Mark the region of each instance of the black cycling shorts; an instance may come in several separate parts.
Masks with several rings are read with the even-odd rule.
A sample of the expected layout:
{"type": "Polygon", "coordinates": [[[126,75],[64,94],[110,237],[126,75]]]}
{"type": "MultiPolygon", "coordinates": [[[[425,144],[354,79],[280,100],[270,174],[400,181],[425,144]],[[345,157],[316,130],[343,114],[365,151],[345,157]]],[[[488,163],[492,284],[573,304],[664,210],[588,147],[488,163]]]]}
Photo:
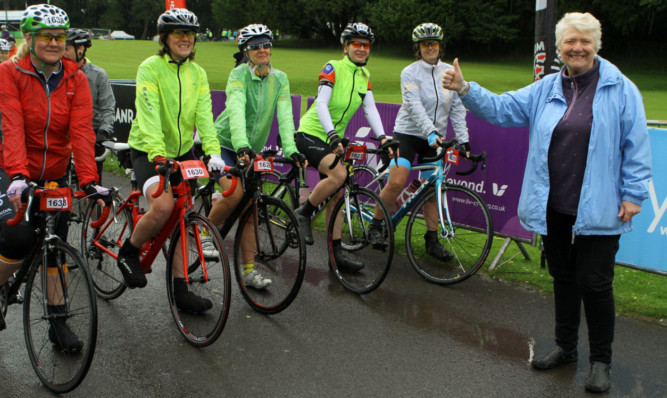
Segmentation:
{"type": "Polygon", "coordinates": [[[325,156],[332,153],[328,144],[319,138],[302,132],[297,132],[295,135],[295,141],[298,151],[304,155],[308,161],[309,165],[317,169],[318,169],[320,163],[325,156]]]}
{"type": "Polygon", "coordinates": [[[437,149],[429,146],[427,140],[421,137],[394,132],[393,139],[398,140],[400,157],[406,159],[410,164],[414,164],[415,155],[418,155],[418,159],[417,164],[425,163],[424,158],[431,158],[437,156],[437,149]]]}

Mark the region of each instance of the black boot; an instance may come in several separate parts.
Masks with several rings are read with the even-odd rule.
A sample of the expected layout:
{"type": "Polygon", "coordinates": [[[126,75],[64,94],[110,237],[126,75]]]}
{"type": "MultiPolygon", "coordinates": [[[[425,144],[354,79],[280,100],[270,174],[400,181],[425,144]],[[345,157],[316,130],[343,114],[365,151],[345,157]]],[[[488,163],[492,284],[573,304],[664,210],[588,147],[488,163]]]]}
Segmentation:
{"type": "Polygon", "coordinates": [[[451,260],[454,256],[445,249],[440,243],[437,236],[437,231],[429,231],[424,235],[425,241],[425,246],[427,254],[437,259],[437,260],[445,262],[451,260]]]}
{"type": "Polygon", "coordinates": [[[560,346],[556,346],[550,353],[542,357],[534,359],[531,364],[534,369],[541,370],[549,370],[564,364],[575,362],[577,361],[577,351],[575,350],[568,352],[564,351],[560,346]]]}
{"type": "Polygon", "coordinates": [[[117,265],[122,274],[126,284],[129,288],[133,288],[137,287],[142,288],[148,284],[139,260],[139,248],[134,247],[130,242],[130,238],[127,238],[118,253],[117,265]]]}
{"type": "Polygon", "coordinates": [[[347,272],[351,273],[358,272],[364,268],[364,266],[362,263],[349,259],[344,256],[340,240],[334,240],[333,243],[333,252],[335,263],[338,269],[342,272],[347,272]]]}
{"type": "Polygon", "coordinates": [[[303,235],[305,243],[308,245],[312,245],[314,242],[312,231],[310,216],[305,214],[307,212],[305,208],[308,202],[306,202],[294,211],[296,218],[298,222],[301,233],[303,235]]]}
{"type": "Polygon", "coordinates": [[[184,278],[174,278],[174,298],[178,309],[195,314],[201,313],[212,308],[212,303],[209,299],[202,298],[189,291],[186,282],[184,278]]]}
{"type": "Polygon", "coordinates": [[[589,375],[585,384],[585,390],[589,392],[598,393],[603,393],[608,391],[610,387],[610,365],[602,362],[592,362],[590,370],[589,375]]]}
{"type": "MultiPolygon", "coordinates": [[[[64,352],[75,353],[79,352],[83,349],[83,344],[76,335],[69,327],[66,322],[66,318],[63,316],[61,317],[56,317],[50,321],[50,327],[48,332],[49,340],[64,352]]],[[[51,315],[62,315],[67,313],[65,305],[48,305],[48,310],[51,315]]]]}

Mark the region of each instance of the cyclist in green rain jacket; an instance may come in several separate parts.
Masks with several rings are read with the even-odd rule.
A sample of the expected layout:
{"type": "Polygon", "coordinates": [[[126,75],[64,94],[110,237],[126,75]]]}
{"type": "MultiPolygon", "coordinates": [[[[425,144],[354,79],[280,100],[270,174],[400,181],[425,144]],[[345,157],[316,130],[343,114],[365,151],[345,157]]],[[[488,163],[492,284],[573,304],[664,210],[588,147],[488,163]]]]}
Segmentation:
{"type": "MultiPolygon", "coordinates": [[[[226,88],[226,108],[217,119],[215,123],[221,147],[221,155],[227,165],[235,165],[239,159],[247,165],[253,152],[261,152],[267,142],[276,108],[279,125],[279,130],[284,156],[291,158],[299,165],[305,161],[305,157],[298,152],[294,140],[294,124],[289,84],[286,74],[272,67],[270,61],[273,35],[265,25],[251,24],[240,30],[238,39],[239,53],[235,55],[238,63],[236,68],[231,71],[226,88]]],[[[231,212],[235,210],[243,195],[243,190],[240,183],[231,195],[216,201],[208,217],[215,225],[220,226],[231,212]]],[[[244,285],[264,290],[273,281],[263,278],[254,268],[254,258],[244,259],[244,285]]],[[[231,180],[223,176],[217,180],[224,192],[231,186],[231,180]]],[[[243,240],[244,244],[252,245],[255,240],[251,237],[243,240]]],[[[251,234],[252,228],[247,228],[243,231],[251,234]]]]}

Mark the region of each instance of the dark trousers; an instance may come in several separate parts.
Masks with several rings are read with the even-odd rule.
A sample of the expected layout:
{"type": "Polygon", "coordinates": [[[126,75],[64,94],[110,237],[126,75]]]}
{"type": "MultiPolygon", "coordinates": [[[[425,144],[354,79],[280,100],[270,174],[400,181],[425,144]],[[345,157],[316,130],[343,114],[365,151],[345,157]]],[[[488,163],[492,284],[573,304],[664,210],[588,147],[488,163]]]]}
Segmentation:
{"type": "Polygon", "coordinates": [[[556,344],[566,351],[576,350],[577,346],[581,306],[582,300],[589,333],[590,360],[611,364],[612,345],[614,334],[615,310],[612,282],[613,284],[615,256],[618,250],[620,235],[576,235],[572,245],[572,227],[575,221],[575,216],[566,215],[547,209],[547,234],[543,239],[549,272],[553,278],[554,288],[556,325],[555,330],[556,344]]]}

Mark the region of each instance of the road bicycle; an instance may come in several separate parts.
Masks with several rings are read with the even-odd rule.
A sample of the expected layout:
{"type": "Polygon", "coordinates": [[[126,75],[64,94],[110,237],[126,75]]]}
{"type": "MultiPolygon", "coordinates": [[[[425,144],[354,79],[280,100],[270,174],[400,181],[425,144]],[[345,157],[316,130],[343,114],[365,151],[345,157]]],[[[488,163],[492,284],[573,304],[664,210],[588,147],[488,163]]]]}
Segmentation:
{"type": "MultiPolygon", "coordinates": [[[[237,221],[234,243],[234,266],[236,278],[243,297],[252,308],[263,314],[275,314],[287,308],[297,296],[304,278],[306,266],[306,247],[294,213],[286,203],[279,199],[268,195],[261,190],[261,175],[272,170],[274,162],[286,160],[273,158],[277,151],[266,151],[254,157],[250,165],[246,165],[240,162],[232,170],[232,185],[228,192],[233,193],[240,180],[244,193],[236,209],[224,222],[219,231],[223,238],[229,235],[237,221]],[[262,276],[271,280],[272,284],[263,289],[256,289],[243,283],[244,264],[254,262],[255,270],[262,276]]],[[[216,179],[212,178],[206,185],[199,187],[195,197],[195,209],[203,214],[209,215],[212,205],[212,196],[215,191],[216,179]]]]}
{"type": "MultiPolygon", "coordinates": [[[[80,252],[57,236],[56,226],[59,217],[67,217],[67,213],[72,207],[72,192],[69,187],[57,188],[57,183],[50,183],[42,188],[30,182],[24,193],[22,206],[14,218],[7,221],[10,226],[18,225],[24,217],[28,220],[33,218],[37,237],[36,243],[25,258],[22,267],[0,288],[0,309],[5,317],[9,305],[17,303],[23,304],[23,324],[26,346],[32,366],[40,380],[48,389],[56,393],[65,393],[73,390],[83,381],[92,363],[97,341],[97,314],[96,299],[91,277],[80,252]],[[81,344],[72,346],[69,342],[61,341],[55,329],[68,327],[78,337],[81,344]]],[[[78,191],[73,195],[80,200],[85,197],[85,193],[78,191]]]]}
{"type": "MultiPolygon", "coordinates": [[[[354,165],[356,161],[364,161],[368,148],[364,145],[350,144],[348,139],[342,139],[346,149],[343,158],[337,157],[330,168],[334,168],[338,161],[342,161],[348,173],[345,183],[339,190],[343,189],[343,197],[333,204],[333,214],[342,214],[342,228],[341,245],[347,257],[364,264],[364,268],[359,272],[354,273],[341,271],[336,264],[333,253],[333,234],[337,217],[332,217],[326,228],[327,234],[327,245],[329,253],[329,266],[339,282],[349,291],[359,294],[365,294],[374,290],[383,282],[390,268],[394,249],[393,226],[388,210],[375,192],[361,186],[356,182],[354,174],[354,165]],[[373,247],[368,238],[368,229],[375,208],[379,208],[385,216],[385,228],[388,232],[386,243],[383,247],[373,247]]],[[[299,170],[290,159],[282,158],[279,160],[292,166],[286,174],[275,172],[264,174],[262,188],[271,197],[281,198],[295,209],[298,205],[297,188],[301,186],[302,177],[299,170]]],[[[333,200],[336,196],[336,192],[317,207],[311,218],[311,222],[316,219],[333,200]]]]}
{"type": "MultiPolygon", "coordinates": [[[[493,238],[493,222],[487,205],[477,193],[463,185],[457,185],[446,181],[451,166],[459,161],[458,150],[454,149],[456,139],[441,143],[442,150],[436,157],[424,159],[424,164],[413,166],[412,170],[432,172],[429,177],[421,180],[421,185],[396,211],[392,217],[393,225],[397,227],[405,216],[409,217],[405,226],[405,244],[409,260],[415,271],[425,279],[434,283],[444,285],[462,282],[479,270],[489,254],[493,238]],[[437,228],[439,241],[452,256],[451,260],[441,261],[425,253],[424,236],[427,229],[427,221],[437,228]],[[437,208],[437,219],[426,219],[425,207],[434,201],[437,208]]],[[[365,176],[360,179],[366,187],[375,191],[381,190],[390,173],[388,167],[384,166],[377,171],[365,165],[361,165],[355,172],[365,176]]],[[[458,175],[468,175],[475,171],[481,162],[483,170],[486,166],[486,153],[467,157],[472,163],[468,170],[455,172],[458,175]]]]}
{"type": "MultiPolygon", "coordinates": [[[[146,242],[140,249],[140,263],[145,273],[150,273],[153,262],[169,240],[166,252],[166,272],[167,294],[172,316],[182,336],[193,346],[204,347],[213,344],[220,335],[228,318],[231,295],[231,285],[227,257],[222,240],[215,226],[203,216],[192,210],[192,187],[189,180],[208,177],[208,173],[204,164],[198,160],[180,162],[169,160],[160,170],[160,186],[152,197],[157,197],[169,189],[173,191],[175,203],[170,217],[160,232],[146,242]],[[176,304],[174,294],[174,267],[180,265],[189,290],[198,296],[211,301],[214,306],[205,312],[195,314],[180,310],[176,304]],[[172,173],[181,173],[183,180],[177,186],[169,187],[168,182],[172,173]],[[202,240],[207,240],[213,246],[210,251],[202,250],[202,240]]],[[[116,188],[112,189],[112,217],[105,219],[104,214],[97,219],[98,210],[94,202],[88,206],[83,217],[83,227],[81,237],[81,246],[91,272],[95,290],[102,299],[111,300],[120,296],[127,287],[117,266],[118,252],[126,238],[130,237],[138,221],[145,212],[139,202],[142,193],[137,189],[136,178],[132,175],[132,191],[125,200],[116,188]],[[98,226],[90,226],[90,220],[97,220],[98,226]]],[[[105,142],[104,145],[114,151],[129,150],[129,145],[120,143],[105,142]]]]}

